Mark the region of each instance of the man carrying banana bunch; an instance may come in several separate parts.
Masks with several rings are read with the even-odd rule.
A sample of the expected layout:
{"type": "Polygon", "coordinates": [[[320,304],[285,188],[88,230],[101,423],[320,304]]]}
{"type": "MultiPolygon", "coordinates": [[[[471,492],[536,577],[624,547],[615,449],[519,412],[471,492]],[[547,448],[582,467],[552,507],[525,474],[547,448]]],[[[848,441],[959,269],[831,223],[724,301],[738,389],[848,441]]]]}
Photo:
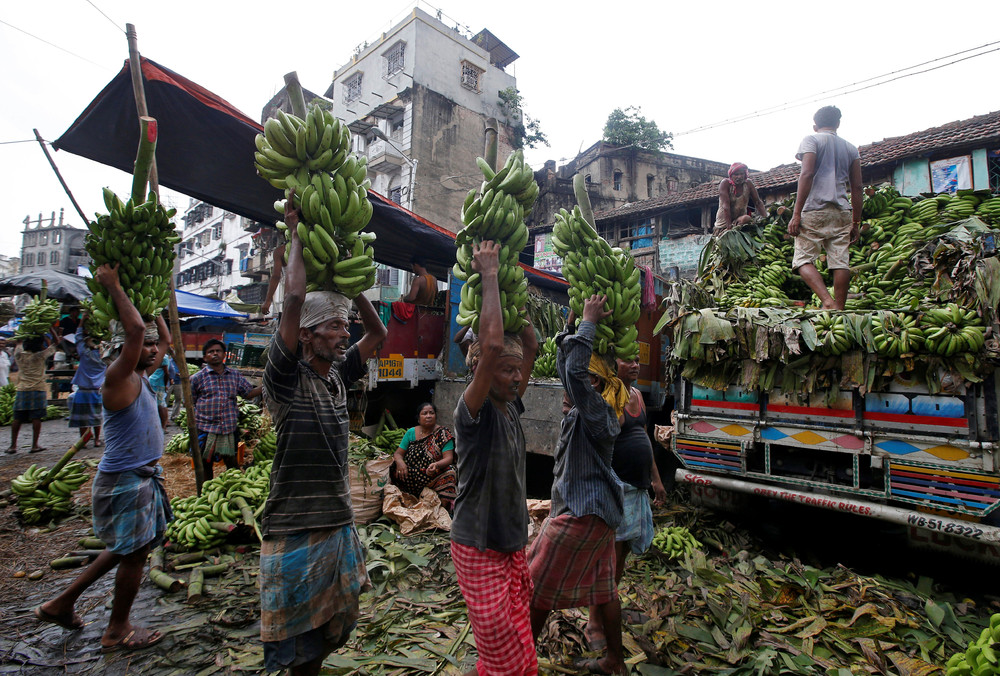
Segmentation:
{"type": "Polygon", "coordinates": [[[615,530],[622,521],[624,509],[623,488],[612,467],[615,441],[620,431],[620,420],[629,399],[629,392],[605,358],[593,351],[597,323],[611,314],[605,307],[607,296],[595,294],[584,301],[582,322],[573,334],[574,314],[570,314],[567,329],[556,338],[558,347],[557,370],[566,392],[560,438],[555,451],[554,479],[551,491],[551,510],[529,552],[529,563],[534,589],[531,605],[532,632],[537,639],[551,610],[587,606],[599,613],[605,636],[607,651],[603,658],[588,660],[579,665],[590,673],[613,674],[626,672],[622,652],[621,611],[616,579],[615,530]]]}
{"type": "Polygon", "coordinates": [[[261,631],[267,671],[286,669],[293,675],[317,675],[326,656],[347,642],[359,616],[359,594],[367,580],[364,552],[354,526],[347,469],[349,418],[346,405],[347,386],[365,374],[365,365],[387,333],[370,301],[361,294],[355,300],[365,332],[358,344],[349,347],[349,298],[329,291],[306,292],[306,276],[302,243],[297,236],[298,212],[290,208],[285,217],[291,238],[285,276],[285,295],[280,323],[270,346],[263,381],[265,400],[275,425],[277,440],[271,475],[271,488],[261,522],[263,538],[260,563],[261,631]]]}

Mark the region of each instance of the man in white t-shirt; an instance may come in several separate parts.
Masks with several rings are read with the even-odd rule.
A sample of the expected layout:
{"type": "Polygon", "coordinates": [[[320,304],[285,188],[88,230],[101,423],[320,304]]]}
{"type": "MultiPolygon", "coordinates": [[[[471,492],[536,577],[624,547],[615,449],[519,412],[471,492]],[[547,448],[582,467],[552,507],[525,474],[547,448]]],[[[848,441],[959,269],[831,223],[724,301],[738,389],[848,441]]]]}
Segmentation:
{"type": "Polygon", "coordinates": [[[824,309],[844,309],[851,276],[848,246],[858,238],[862,212],[863,195],[860,157],[857,148],[837,135],[842,112],[834,106],[825,106],[814,114],[814,133],[804,138],[795,157],[802,162],[793,214],[788,226],[788,232],[796,240],[792,266],[819,298],[824,309]],[[830,296],[825,281],[813,263],[825,251],[827,266],[833,275],[834,295],[830,296]]]}

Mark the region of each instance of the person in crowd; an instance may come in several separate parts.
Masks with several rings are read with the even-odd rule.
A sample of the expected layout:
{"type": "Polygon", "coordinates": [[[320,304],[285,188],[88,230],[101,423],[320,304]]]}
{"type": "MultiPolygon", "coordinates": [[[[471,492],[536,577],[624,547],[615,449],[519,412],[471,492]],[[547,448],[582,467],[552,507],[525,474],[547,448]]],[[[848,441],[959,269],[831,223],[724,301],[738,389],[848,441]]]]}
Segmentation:
{"type": "Polygon", "coordinates": [[[156,366],[168,344],[170,334],[162,317],[147,326],[122,288],[115,268],[105,264],[96,269],[95,277],[108,291],[121,319],[121,325],[112,338],[112,350],[117,353],[106,372],[102,393],[105,421],[106,446],[93,482],[92,501],[94,533],[107,545],[88,567],[59,595],[35,608],[34,613],[39,620],[56,624],[70,630],[81,630],[85,623],[75,611],[75,603],[90,586],[117,566],[110,619],[100,641],[102,652],[140,650],[154,645],[164,639],[160,631],[131,623],[130,612],[142,578],[148,552],[160,542],[172,517],[158,460],[163,454],[163,434],[158,422],[155,398],[146,376],[147,369],[156,366]]]}
{"type": "Polygon", "coordinates": [[[45,373],[46,360],[56,352],[59,342],[59,329],[54,329],[54,339],[50,341],[49,336],[36,336],[25,338],[15,351],[14,358],[19,368],[19,373],[11,427],[11,446],[5,451],[9,454],[16,453],[19,433],[22,424],[28,421],[32,422],[32,445],[29,452],[33,453],[45,450],[39,443],[41,424],[46,414],[48,398],[45,373]]]}
{"type": "Polygon", "coordinates": [[[175,421],[184,406],[183,391],[181,380],[180,368],[187,368],[186,360],[180,363],[177,361],[171,348],[169,352],[173,366],[172,371],[167,374],[171,377],[172,383],[168,390],[168,395],[172,396],[172,404],[168,419],[175,421]]]}
{"type": "Polygon", "coordinates": [[[78,351],[79,363],[71,383],[76,389],[69,399],[69,427],[78,428],[82,437],[88,430],[93,429],[93,442],[95,447],[101,447],[103,443],[100,438],[103,421],[103,404],[101,389],[104,383],[107,366],[102,358],[100,339],[84,334],[85,321],[80,322],[76,330],[75,341],[78,351]]]}
{"type": "Polygon", "coordinates": [[[728,178],[722,180],[719,185],[719,203],[715,227],[713,234],[718,235],[727,230],[744,225],[750,222],[751,218],[748,214],[748,206],[752,198],[757,215],[762,215],[766,213],[766,208],[757,191],[752,181],[748,179],[748,166],[740,162],[734,162],[728,170],[728,178]]]}
{"type": "Polygon", "coordinates": [[[260,395],[262,387],[253,385],[239,373],[225,365],[226,352],[224,343],[217,339],[210,339],[203,346],[204,367],[192,376],[190,380],[198,437],[206,479],[211,479],[213,475],[213,460],[217,457],[221,458],[227,468],[237,467],[238,413],[237,396],[251,398],[260,395]]]}
{"type": "Polygon", "coordinates": [[[81,323],[80,318],[80,307],[74,306],[68,312],[66,316],[61,318],[59,325],[61,337],[60,346],[62,350],[67,356],[72,357],[77,356],[76,332],[81,323]]]}
{"type": "Polygon", "coordinates": [[[861,163],[857,148],[837,135],[842,112],[834,106],[823,106],[814,115],[814,134],[805,137],[800,144],[796,158],[802,162],[793,214],[788,224],[788,232],[795,240],[792,266],[818,297],[824,309],[844,310],[851,277],[848,246],[858,239],[862,215],[863,193],[861,163]],[[822,253],[826,253],[827,268],[832,271],[834,293],[831,298],[824,279],[813,263],[822,253]]]}
{"type": "Polygon", "coordinates": [[[282,243],[273,250],[272,255],[272,268],[264,301],[261,306],[261,314],[265,316],[269,314],[274,295],[281,280],[284,266],[284,256],[286,248],[286,244],[282,243]]]}
{"type": "Polygon", "coordinates": [[[534,590],[531,603],[531,622],[534,638],[539,637],[550,610],[588,606],[600,615],[606,638],[606,655],[580,665],[591,673],[611,674],[625,673],[621,633],[621,611],[615,576],[615,531],[623,517],[623,489],[612,468],[615,441],[620,431],[619,417],[624,414],[629,392],[604,357],[592,351],[597,322],[611,314],[604,307],[608,297],[595,294],[584,301],[582,322],[572,333],[575,316],[571,311],[566,331],[557,336],[557,369],[566,393],[560,437],[556,448],[550,512],[531,548],[528,559],[534,590]]]}
{"type": "Polygon", "coordinates": [[[11,365],[11,359],[7,347],[7,342],[6,338],[0,337],[0,388],[9,384],[9,380],[11,365]]]}
{"type": "MultiPolygon", "coordinates": [[[[619,420],[621,430],[615,442],[612,468],[623,484],[624,496],[624,517],[615,534],[615,583],[620,584],[629,552],[640,556],[650,546],[654,533],[654,528],[649,493],[651,487],[655,497],[654,504],[660,506],[666,502],[666,493],[656,465],[652,444],[646,428],[647,416],[642,394],[634,385],[639,373],[639,363],[637,359],[626,360],[616,359],[617,377],[625,384],[629,397],[623,413],[619,420]]],[[[590,608],[588,625],[585,631],[590,649],[601,650],[606,646],[605,632],[601,622],[602,612],[595,606],[590,608]]],[[[631,611],[623,611],[623,616],[628,616],[631,611]]],[[[631,619],[639,619],[633,612],[631,619]]]]}
{"type": "Polygon", "coordinates": [[[158,412],[162,428],[165,430],[168,424],[167,393],[171,385],[170,378],[170,367],[172,360],[169,353],[165,353],[161,362],[155,371],[149,375],[149,380],[156,397],[158,412]]]}
{"type": "Polygon", "coordinates": [[[437,408],[433,403],[425,402],[418,408],[418,425],[408,429],[393,456],[394,463],[390,470],[391,481],[405,492],[418,497],[426,486],[437,492],[443,506],[451,513],[457,490],[457,479],[454,467],[454,437],[450,430],[437,424],[437,408]]]}
{"type": "Polygon", "coordinates": [[[453,343],[458,345],[462,352],[463,358],[467,356],[469,347],[476,339],[476,335],[470,324],[461,328],[456,334],[453,339],[453,343]]]}
{"type": "Polygon", "coordinates": [[[519,419],[524,410],[521,398],[526,390],[537,349],[537,341],[533,327],[528,323],[519,336],[504,334],[497,276],[499,245],[489,240],[473,247],[473,267],[482,277],[482,303],[478,339],[470,346],[466,360],[473,377],[457,403],[454,417],[458,471],[458,488],[451,533],[451,551],[460,589],[465,599],[479,657],[478,664],[468,674],[507,676],[537,673],[537,659],[528,611],[532,588],[524,554],[528,521],[525,485],[525,439],[519,419]]]}
{"type": "Polygon", "coordinates": [[[265,402],[276,427],[277,444],[271,472],[271,488],[260,523],[263,534],[260,561],[261,629],[266,670],[286,669],[294,676],[318,674],[325,656],[346,643],[359,617],[359,594],[367,579],[363,549],[354,526],[348,475],[349,416],[346,397],[348,386],[365,374],[365,365],[387,333],[370,301],[361,294],[354,300],[365,332],[357,344],[349,346],[349,299],[333,292],[307,292],[301,242],[297,235],[298,211],[289,211],[285,221],[291,234],[282,314],[269,350],[263,380],[265,402]]]}
{"type": "Polygon", "coordinates": [[[424,258],[414,255],[411,260],[411,265],[414,276],[407,294],[391,305],[392,314],[397,320],[403,323],[411,319],[415,312],[416,305],[434,305],[437,295],[437,279],[426,270],[424,258]]]}

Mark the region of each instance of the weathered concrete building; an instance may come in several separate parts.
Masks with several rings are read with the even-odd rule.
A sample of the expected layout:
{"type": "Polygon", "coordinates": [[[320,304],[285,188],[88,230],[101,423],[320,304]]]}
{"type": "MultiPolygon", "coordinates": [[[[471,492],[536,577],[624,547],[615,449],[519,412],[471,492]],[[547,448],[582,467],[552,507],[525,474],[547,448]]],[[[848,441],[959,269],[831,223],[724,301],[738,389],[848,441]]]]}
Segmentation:
{"type": "Polygon", "coordinates": [[[89,266],[90,259],[85,250],[84,239],[87,233],[86,229],[73,227],[64,222],[64,209],[59,209],[58,222],[54,211],[49,218],[44,218],[41,213],[34,221],[27,215],[23,222],[25,226],[23,233],[20,263],[23,272],[34,272],[47,269],[76,274],[78,266],[89,266]]]}
{"type": "Polygon", "coordinates": [[[231,292],[245,285],[246,281],[241,274],[241,269],[246,267],[246,261],[251,255],[252,244],[251,235],[244,226],[247,219],[192,197],[182,217],[183,224],[180,230],[182,239],[178,246],[180,270],[176,278],[176,288],[208,297],[223,299],[231,292]]]}

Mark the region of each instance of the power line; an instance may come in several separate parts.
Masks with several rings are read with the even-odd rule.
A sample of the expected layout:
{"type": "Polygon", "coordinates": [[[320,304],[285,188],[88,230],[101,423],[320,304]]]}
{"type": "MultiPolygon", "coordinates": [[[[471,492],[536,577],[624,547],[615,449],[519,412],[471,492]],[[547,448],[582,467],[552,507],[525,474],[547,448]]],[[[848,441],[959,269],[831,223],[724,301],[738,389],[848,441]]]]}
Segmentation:
{"type": "Polygon", "coordinates": [[[123,29],[102,10],[98,7],[90,0],[85,0],[89,4],[113,25],[117,29],[123,33],[126,31],[123,29]]]}
{"type": "Polygon", "coordinates": [[[33,143],[38,142],[34,139],[24,139],[26,140],[6,141],[0,141],[0,145],[16,144],[23,143],[33,143]]]}
{"type": "Polygon", "coordinates": [[[4,20],[0,19],[0,23],[1,23],[28,36],[66,53],[74,57],[96,66],[107,71],[106,65],[99,64],[46,40],[13,25],[4,20]]]}
{"type": "Polygon", "coordinates": [[[994,52],[1000,51],[1000,47],[981,52],[922,70],[907,73],[906,71],[973,51],[1000,44],[998,41],[958,52],[908,67],[810,95],[732,118],[675,133],[674,137],[686,135],[730,125],[751,119],[763,117],[787,110],[839,96],[844,96],[887,84],[892,82],[939,69],[994,52]],[[848,89],[874,80],[883,80],[866,86],[848,89]],[[899,73],[904,73],[886,80],[882,79],[899,73]]]}

